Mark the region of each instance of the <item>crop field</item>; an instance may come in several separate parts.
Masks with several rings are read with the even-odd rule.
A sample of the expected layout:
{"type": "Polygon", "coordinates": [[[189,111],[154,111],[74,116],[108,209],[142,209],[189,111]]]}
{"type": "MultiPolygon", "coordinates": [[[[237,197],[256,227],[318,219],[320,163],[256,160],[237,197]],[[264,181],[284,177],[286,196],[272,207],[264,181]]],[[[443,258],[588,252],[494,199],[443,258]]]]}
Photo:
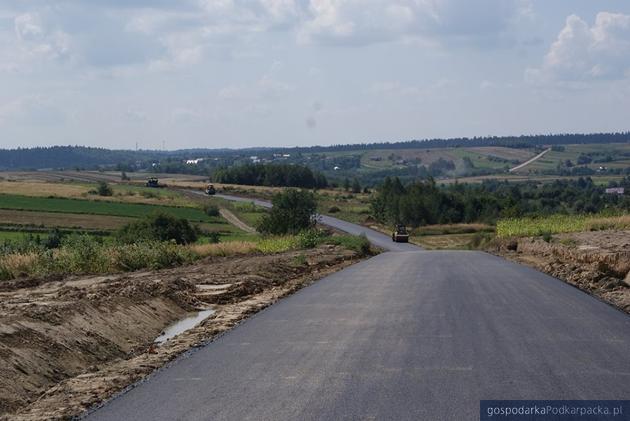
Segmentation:
{"type": "Polygon", "coordinates": [[[216,222],[216,218],[207,216],[201,209],[182,207],[161,206],[157,205],[123,203],[109,202],[100,202],[85,200],[59,198],[55,197],[34,197],[2,194],[0,197],[0,209],[22,210],[29,211],[52,212],[76,214],[86,214],[128,217],[139,218],[156,211],[164,211],[172,214],[178,217],[187,219],[198,222],[216,222]]]}
{"type": "Polygon", "coordinates": [[[30,180],[28,181],[0,181],[0,194],[6,194],[39,197],[53,197],[83,199],[102,201],[151,204],[171,206],[183,206],[194,207],[195,204],[176,191],[121,184],[110,184],[113,191],[113,196],[101,196],[94,194],[97,184],[73,182],[47,182],[30,180]]]}
{"type": "Polygon", "coordinates": [[[537,218],[514,218],[499,220],[496,228],[497,236],[502,238],[509,237],[539,236],[546,234],[553,234],[588,231],[594,231],[610,229],[622,230],[630,228],[630,215],[613,216],[593,215],[554,215],[550,216],[537,218]]]}
{"type": "Polygon", "coordinates": [[[26,211],[6,209],[0,209],[0,225],[13,225],[29,227],[52,227],[75,228],[97,230],[111,230],[116,229],[132,221],[134,218],[105,215],[76,214],[53,212],[26,211]]]}

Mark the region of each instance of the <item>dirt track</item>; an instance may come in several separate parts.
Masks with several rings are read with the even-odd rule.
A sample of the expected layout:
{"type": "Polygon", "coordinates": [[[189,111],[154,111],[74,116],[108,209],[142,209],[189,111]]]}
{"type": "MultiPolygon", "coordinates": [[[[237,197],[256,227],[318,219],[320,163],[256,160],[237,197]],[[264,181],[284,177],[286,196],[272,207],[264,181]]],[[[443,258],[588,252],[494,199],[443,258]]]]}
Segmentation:
{"type": "Polygon", "coordinates": [[[48,419],[75,415],[143,377],[185,351],[212,339],[216,335],[230,328],[249,315],[269,305],[278,299],[330,273],[347,266],[357,259],[354,252],[331,246],[322,246],[316,249],[278,254],[209,259],[194,265],[167,270],[95,277],[76,277],[63,280],[10,281],[0,284],[0,355],[4,363],[0,368],[0,414],[2,419],[48,419]],[[152,344],[165,327],[186,316],[192,311],[209,308],[215,309],[216,313],[196,327],[176,337],[159,348],[152,344]]]}
{"type": "Polygon", "coordinates": [[[240,229],[248,233],[256,233],[256,229],[248,225],[244,222],[240,220],[237,216],[227,209],[221,208],[219,211],[222,217],[226,219],[230,223],[240,229]]]}

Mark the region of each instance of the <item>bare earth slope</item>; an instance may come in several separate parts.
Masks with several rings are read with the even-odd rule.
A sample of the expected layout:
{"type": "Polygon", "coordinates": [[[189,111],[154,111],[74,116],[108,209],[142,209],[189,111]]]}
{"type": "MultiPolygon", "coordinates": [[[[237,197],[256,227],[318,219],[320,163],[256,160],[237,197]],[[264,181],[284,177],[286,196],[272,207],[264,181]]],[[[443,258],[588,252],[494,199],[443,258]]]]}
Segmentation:
{"type": "Polygon", "coordinates": [[[357,260],[354,253],[336,247],[322,246],[317,249],[279,254],[224,258],[212,258],[193,265],[166,270],[96,277],[78,277],[56,281],[8,281],[0,284],[0,385],[0,412],[8,419],[44,419],[74,415],[139,379],[191,347],[200,344],[234,325],[249,314],[267,306],[288,293],[357,260]],[[199,326],[158,347],[152,345],[154,340],[167,325],[186,316],[191,310],[214,308],[217,312],[199,326]]]}
{"type": "Polygon", "coordinates": [[[539,238],[523,238],[516,240],[505,240],[500,243],[496,252],[503,257],[532,266],[555,277],[559,278],[584,291],[612,304],[625,312],[630,314],[630,231],[595,231],[557,235],[548,243],[539,238]]]}

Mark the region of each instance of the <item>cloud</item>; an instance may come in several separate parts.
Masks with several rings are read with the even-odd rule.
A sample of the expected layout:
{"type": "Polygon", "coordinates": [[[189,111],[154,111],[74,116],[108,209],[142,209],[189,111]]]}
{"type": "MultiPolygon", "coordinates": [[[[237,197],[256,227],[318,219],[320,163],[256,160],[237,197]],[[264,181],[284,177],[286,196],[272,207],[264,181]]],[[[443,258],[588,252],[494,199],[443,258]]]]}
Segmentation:
{"type": "Polygon", "coordinates": [[[269,75],[265,75],[253,84],[230,85],[223,88],[218,92],[218,97],[223,100],[238,101],[268,101],[281,99],[287,94],[293,91],[293,87],[283,82],[276,80],[269,75]]]}
{"type": "Polygon", "coordinates": [[[399,40],[410,37],[424,39],[436,42],[495,42],[494,38],[501,37],[515,20],[532,12],[526,0],[479,0],[474,2],[457,0],[310,0],[308,9],[309,17],[300,27],[298,39],[304,43],[312,43],[350,45],[362,45],[399,40]]]}
{"type": "Polygon", "coordinates": [[[4,104],[0,104],[0,126],[6,124],[13,124],[25,126],[49,126],[61,124],[66,120],[66,115],[51,99],[41,95],[25,95],[4,104]]]}
{"type": "Polygon", "coordinates": [[[35,59],[39,58],[52,59],[59,59],[68,55],[70,48],[70,36],[62,30],[48,27],[39,14],[35,13],[25,13],[17,15],[14,19],[14,30],[17,41],[17,45],[23,54],[23,59],[35,59]]]}
{"type": "Polygon", "coordinates": [[[616,13],[600,12],[596,17],[594,25],[590,27],[587,22],[575,15],[571,15],[566,19],[566,23],[546,55],[541,67],[527,69],[526,74],[527,80],[535,84],[556,83],[569,86],[579,86],[584,83],[595,80],[617,80],[626,78],[630,76],[630,15],[616,13]]]}

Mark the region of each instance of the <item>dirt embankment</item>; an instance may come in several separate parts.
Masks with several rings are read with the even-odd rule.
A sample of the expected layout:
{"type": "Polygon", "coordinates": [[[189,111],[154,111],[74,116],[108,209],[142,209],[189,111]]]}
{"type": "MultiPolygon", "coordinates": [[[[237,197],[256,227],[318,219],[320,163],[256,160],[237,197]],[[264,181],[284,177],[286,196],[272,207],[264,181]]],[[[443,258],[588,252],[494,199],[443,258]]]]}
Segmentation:
{"type": "Polygon", "coordinates": [[[61,280],[8,281],[0,284],[0,388],[0,418],[13,420],[56,419],[76,415],[130,385],[190,348],[201,345],[253,313],[315,280],[349,265],[358,259],[354,252],[332,246],[321,246],[315,249],[278,254],[237,257],[210,258],[194,265],[174,269],[95,277],[77,277],[61,280]],[[213,308],[215,313],[199,325],[157,347],[153,342],[165,327],[197,310],[213,308]]]}
{"type": "Polygon", "coordinates": [[[630,231],[599,231],[556,235],[548,243],[540,238],[531,238],[511,239],[499,241],[496,249],[490,250],[502,256],[531,266],[571,284],[606,301],[630,314],[630,231]]]}

